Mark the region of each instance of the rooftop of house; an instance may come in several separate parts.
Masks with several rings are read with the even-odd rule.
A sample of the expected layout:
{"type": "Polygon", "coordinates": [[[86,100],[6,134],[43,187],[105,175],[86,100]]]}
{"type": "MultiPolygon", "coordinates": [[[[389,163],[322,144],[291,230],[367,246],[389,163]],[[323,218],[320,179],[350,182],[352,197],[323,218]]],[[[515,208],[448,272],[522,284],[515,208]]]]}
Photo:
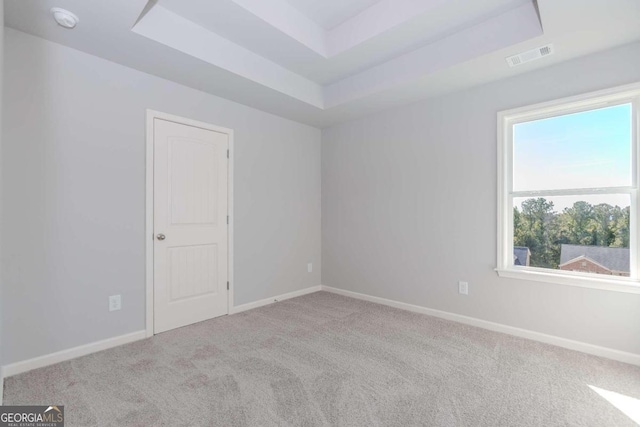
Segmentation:
{"type": "Polygon", "coordinates": [[[530,251],[528,247],[516,246],[515,245],[513,249],[514,255],[514,265],[528,266],[527,260],[530,255],[530,251]]]}
{"type": "Polygon", "coordinates": [[[593,246],[589,246],[562,244],[561,249],[560,266],[575,259],[583,256],[592,260],[612,271],[626,272],[630,272],[630,249],[628,248],[593,246]]]}

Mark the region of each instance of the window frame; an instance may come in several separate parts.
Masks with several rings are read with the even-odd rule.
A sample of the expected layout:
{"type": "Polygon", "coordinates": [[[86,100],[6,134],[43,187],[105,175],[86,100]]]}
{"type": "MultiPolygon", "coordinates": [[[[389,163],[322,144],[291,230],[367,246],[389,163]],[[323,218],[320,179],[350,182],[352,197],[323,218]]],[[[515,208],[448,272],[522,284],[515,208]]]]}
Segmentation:
{"type": "Polygon", "coordinates": [[[640,83],[623,86],[513,109],[500,111],[497,116],[498,191],[497,196],[497,263],[496,271],[500,277],[520,279],[630,293],[640,294],[639,248],[640,240],[639,208],[640,162],[640,83]],[[632,184],[627,187],[595,188],[564,190],[532,191],[513,191],[513,128],[515,124],[609,107],[628,103],[632,104],[632,184]],[[513,265],[513,197],[567,196],[607,194],[630,194],[630,277],[597,275],[598,274],[513,265]]]}

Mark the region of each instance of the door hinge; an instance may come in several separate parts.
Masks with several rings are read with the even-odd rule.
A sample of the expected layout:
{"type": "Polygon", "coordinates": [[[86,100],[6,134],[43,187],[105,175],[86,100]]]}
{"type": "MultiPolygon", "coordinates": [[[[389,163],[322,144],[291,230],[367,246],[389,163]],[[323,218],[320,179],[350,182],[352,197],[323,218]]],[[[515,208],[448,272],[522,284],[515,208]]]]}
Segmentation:
{"type": "Polygon", "coordinates": [[[227,216],[227,226],[229,223],[229,216],[227,216]]]}
{"type": "Polygon", "coordinates": [[[227,151],[227,157],[229,160],[230,157],[230,153],[228,149],[227,151]]]}
{"type": "Polygon", "coordinates": [[[227,282],[227,290],[229,290],[229,282],[227,282]]]}

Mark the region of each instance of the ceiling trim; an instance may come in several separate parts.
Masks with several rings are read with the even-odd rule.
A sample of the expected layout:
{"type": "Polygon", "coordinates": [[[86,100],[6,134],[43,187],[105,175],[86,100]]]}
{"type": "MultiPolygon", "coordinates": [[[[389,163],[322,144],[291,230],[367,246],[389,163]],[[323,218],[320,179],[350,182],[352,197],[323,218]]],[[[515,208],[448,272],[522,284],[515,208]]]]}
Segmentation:
{"type": "Polygon", "coordinates": [[[156,5],[141,18],[131,30],[135,33],[148,38],[216,66],[319,108],[324,108],[324,95],[322,86],[303,77],[249,50],[226,39],[161,6],[156,5]]]}
{"type": "Polygon", "coordinates": [[[521,6],[484,21],[469,28],[465,29],[375,67],[339,81],[324,88],[324,108],[331,108],[374,93],[389,90],[398,85],[405,85],[424,76],[492,52],[544,34],[537,16],[537,11],[532,3],[527,3],[521,6]]]}
{"type": "Polygon", "coordinates": [[[325,30],[315,22],[292,6],[285,0],[231,0],[242,8],[263,20],[273,27],[277,29],[320,55],[326,58],[330,56],[327,52],[327,35],[325,30]]]}
{"type": "MultiPolygon", "coordinates": [[[[219,35],[160,5],[156,5],[145,13],[131,30],[136,33],[213,65],[321,109],[332,108],[418,79],[423,76],[543,34],[534,3],[527,2],[519,6],[434,41],[425,46],[328,85],[322,86],[219,35]]],[[[285,29],[291,33],[302,32],[290,14],[302,15],[283,0],[272,0],[284,3],[285,13],[280,14],[280,9],[268,7],[260,0],[230,0],[256,13],[267,22],[283,27],[288,22],[293,23],[285,29]]],[[[402,20],[414,15],[417,10],[424,10],[425,4],[434,7],[443,0],[431,0],[418,8],[414,0],[393,0],[408,6],[396,15],[402,20]]],[[[385,0],[367,9],[376,12],[370,15],[363,13],[349,21],[357,26],[359,16],[379,16],[382,10],[373,8],[390,6],[385,0]]]]}

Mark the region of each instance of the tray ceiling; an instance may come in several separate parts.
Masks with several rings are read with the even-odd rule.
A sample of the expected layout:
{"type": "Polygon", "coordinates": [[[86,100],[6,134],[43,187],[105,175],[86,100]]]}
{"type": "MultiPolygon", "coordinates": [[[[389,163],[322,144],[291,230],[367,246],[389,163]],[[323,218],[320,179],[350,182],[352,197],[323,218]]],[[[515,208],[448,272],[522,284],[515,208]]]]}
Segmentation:
{"type": "Polygon", "coordinates": [[[107,2],[87,2],[83,0],[22,0],[6,3],[5,19],[7,25],[186,85],[303,122],[322,127],[382,109],[521,73],[589,53],[640,39],[640,3],[635,0],[564,0],[560,2],[549,0],[456,0],[268,0],[111,0],[107,2]],[[508,68],[505,57],[553,42],[556,54],[542,60],[516,68],[508,68]],[[80,16],[80,24],[73,32],[60,28],[51,19],[49,8],[65,7],[80,16]]]}

